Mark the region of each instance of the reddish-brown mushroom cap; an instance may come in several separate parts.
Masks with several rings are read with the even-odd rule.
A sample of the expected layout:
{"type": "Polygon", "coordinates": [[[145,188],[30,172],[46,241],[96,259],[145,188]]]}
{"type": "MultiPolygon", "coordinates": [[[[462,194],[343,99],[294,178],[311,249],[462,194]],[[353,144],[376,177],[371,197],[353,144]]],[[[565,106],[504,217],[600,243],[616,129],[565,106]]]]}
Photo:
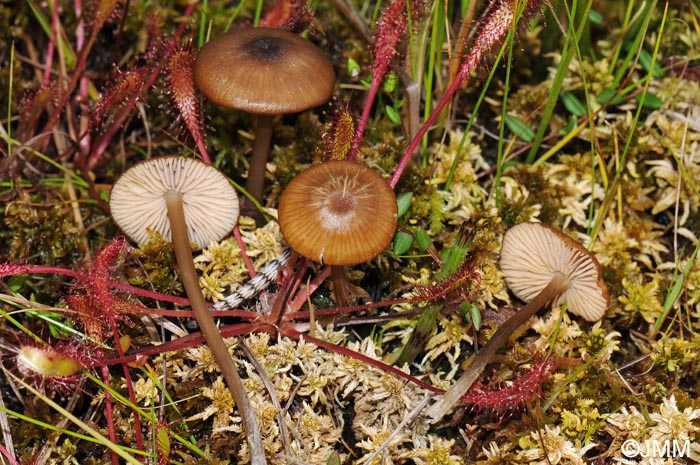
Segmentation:
{"type": "Polygon", "coordinates": [[[554,297],[554,304],[558,305],[566,302],[569,311],[589,321],[597,321],[601,319],[609,303],[608,290],[601,277],[600,267],[594,256],[580,244],[561,232],[540,223],[522,223],[509,228],[504,237],[501,252],[500,267],[504,274],[507,285],[516,296],[526,302],[530,301],[544,289],[557,274],[563,275],[569,284],[564,292],[554,297]]]}
{"type": "Polygon", "coordinates": [[[211,100],[220,105],[253,113],[274,115],[300,112],[326,103],[332,94],[335,82],[335,75],[332,65],[319,49],[309,41],[287,31],[268,28],[238,28],[215,38],[206,44],[200,51],[194,66],[194,77],[197,87],[211,100]]]}
{"type": "Polygon", "coordinates": [[[111,212],[115,223],[132,239],[138,243],[148,242],[148,229],[159,233],[165,240],[171,240],[171,228],[166,206],[166,194],[172,190],[181,196],[186,219],[189,241],[196,243],[200,247],[206,246],[211,240],[219,240],[232,230],[238,219],[239,210],[237,194],[227,178],[215,168],[196,159],[177,156],[167,156],[150,159],[137,164],[124,173],[113,186],[110,199],[111,212]]]}
{"type": "Polygon", "coordinates": [[[329,161],[311,167],[293,179],[280,198],[278,213],[282,234],[290,246],[301,255],[321,263],[336,266],[353,265],[367,261],[378,255],[392,239],[397,225],[397,204],[393,190],[378,173],[359,163],[348,161],[329,161]]]}

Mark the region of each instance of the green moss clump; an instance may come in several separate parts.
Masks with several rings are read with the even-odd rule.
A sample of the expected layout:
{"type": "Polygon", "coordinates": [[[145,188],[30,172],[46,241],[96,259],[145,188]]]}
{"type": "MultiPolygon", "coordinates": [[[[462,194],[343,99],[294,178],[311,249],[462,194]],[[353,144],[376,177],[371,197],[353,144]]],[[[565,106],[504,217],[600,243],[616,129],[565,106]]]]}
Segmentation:
{"type": "Polygon", "coordinates": [[[131,257],[140,263],[135,266],[129,266],[125,271],[129,284],[167,294],[175,293],[179,294],[183,292],[183,288],[177,277],[177,264],[171,243],[163,238],[157,233],[149,232],[149,241],[145,244],[140,244],[138,249],[134,249],[131,253],[131,257]]]}
{"type": "Polygon", "coordinates": [[[1,243],[6,244],[2,248],[2,255],[11,260],[24,260],[31,258],[33,262],[48,265],[64,265],[73,263],[80,260],[84,233],[76,224],[69,208],[63,203],[44,203],[40,200],[34,200],[27,192],[22,192],[18,200],[7,204],[4,213],[3,223],[6,227],[0,233],[1,243]]]}

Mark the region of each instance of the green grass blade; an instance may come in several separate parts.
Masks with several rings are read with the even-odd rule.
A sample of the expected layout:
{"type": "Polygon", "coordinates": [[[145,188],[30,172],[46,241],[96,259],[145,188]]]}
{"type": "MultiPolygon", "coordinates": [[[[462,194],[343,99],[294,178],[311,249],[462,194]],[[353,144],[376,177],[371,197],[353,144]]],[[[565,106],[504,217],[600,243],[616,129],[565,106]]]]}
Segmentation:
{"type": "MultiPolygon", "coordinates": [[[[97,443],[107,448],[112,451],[128,463],[134,465],[141,465],[141,462],[128,452],[127,449],[112,442],[106,437],[55,402],[51,399],[41,393],[8,370],[2,366],[3,373],[22,386],[28,391],[44,402],[79,428],[86,432],[97,443]]],[[[143,455],[146,453],[139,451],[133,451],[134,453],[143,455]]]]}

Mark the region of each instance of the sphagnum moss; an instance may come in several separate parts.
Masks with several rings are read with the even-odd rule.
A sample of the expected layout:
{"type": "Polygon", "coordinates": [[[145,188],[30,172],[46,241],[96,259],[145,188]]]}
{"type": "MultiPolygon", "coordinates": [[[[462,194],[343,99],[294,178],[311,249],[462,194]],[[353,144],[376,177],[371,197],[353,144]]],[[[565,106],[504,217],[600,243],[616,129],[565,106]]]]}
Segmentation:
{"type": "MultiPolygon", "coordinates": [[[[697,262],[687,264],[700,233],[698,184],[698,68],[692,54],[698,42],[692,8],[671,9],[660,35],[661,10],[642,14],[649,30],[639,45],[650,53],[659,41],[656,68],[666,75],[651,78],[649,91],[662,101],[663,109],[641,109],[639,125],[632,127],[646,72],[648,53],[637,58],[622,30],[629,31],[613,4],[600,9],[606,28],[590,23],[592,54],[574,54],[569,66],[556,51],[547,57],[538,55],[540,48],[554,49],[536,33],[521,38],[514,48],[511,72],[518,85],[510,90],[506,109],[534,127],[540,121],[554,82],[532,79],[547,73],[518,65],[531,62],[569,68],[563,87],[591,109],[595,121],[576,121],[584,129],[535,169],[515,162],[495,187],[492,182],[498,142],[495,137],[503,94],[501,65],[464,146],[459,147],[462,129],[485,80],[475,76],[454,103],[444,140],[436,124],[427,143],[428,169],[410,165],[398,185],[398,193],[413,192],[415,203],[406,215],[411,225],[428,231],[438,254],[454,241],[459,223],[472,218],[478,229],[471,251],[480,279],[474,302],[484,315],[483,330],[476,334],[454,308],[444,308],[429,346],[407,370],[447,385],[471,351],[492,333],[513,306],[496,261],[505,226],[536,219],[566,230],[598,255],[615,304],[603,322],[592,327],[566,318],[559,307],[535,320],[528,330],[514,336],[489,373],[505,381],[536,352],[546,349],[568,361],[545,386],[548,405],[525,407],[512,417],[496,419],[468,414],[450,430],[418,420],[383,451],[391,463],[588,463],[596,459],[623,460],[620,450],[622,440],[688,440],[696,453],[700,423],[697,392],[700,279],[697,262]],[[631,93],[604,108],[597,98],[618,81],[631,93]],[[461,157],[450,186],[444,185],[456,157],[461,157]],[[498,206],[492,193],[502,191],[498,206]]],[[[141,78],[160,49],[160,39],[174,34],[200,12],[167,7],[154,12],[161,21],[144,28],[150,7],[131,2],[121,38],[115,34],[118,9],[105,31],[96,31],[95,51],[114,58],[94,60],[91,52],[85,67],[73,67],[79,18],[66,11],[57,18],[68,42],[65,73],[46,54],[51,36],[38,33],[37,15],[19,4],[6,6],[0,15],[15,43],[15,61],[3,54],[3,77],[14,71],[11,118],[3,124],[19,142],[2,145],[3,166],[15,170],[2,179],[3,193],[13,191],[7,179],[21,184],[4,206],[3,250],[24,261],[71,265],[102,247],[115,231],[89,201],[78,200],[85,227],[78,229],[72,203],[63,201],[53,166],[29,161],[35,149],[73,172],[83,152],[111,126],[108,117],[86,133],[71,115],[88,115],[99,108],[97,96],[112,96],[121,76],[141,78]],[[68,85],[64,73],[95,85],[63,96],[57,92],[68,85]],[[72,105],[51,129],[41,126],[62,99],[72,105]],[[124,46],[107,51],[114,38],[124,46]],[[53,236],[56,228],[68,233],[59,239],[53,236]]],[[[421,392],[360,361],[322,350],[303,341],[254,333],[244,339],[267,370],[283,408],[274,407],[256,374],[236,347],[232,353],[241,360],[263,422],[275,432],[264,440],[270,455],[284,461],[283,453],[309,463],[326,463],[335,452],[346,462],[356,462],[378,449],[421,392]],[[290,430],[290,447],[285,451],[274,415],[281,411],[290,430]]],[[[211,356],[203,346],[148,359],[150,363],[166,365],[166,389],[181,411],[165,408],[171,432],[194,438],[203,454],[173,442],[180,460],[207,463],[246,462],[246,450],[236,450],[238,421],[225,398],[208,393],[218,384],[211,356]],[[211,433],[215,416],[221,429],[211,433]]],[[[158,111],[164,101],[145,86],[141,113],[107,139],[101,168],[82,175],[99,194],[120,169],[113,160],[130,163],[141,153],[172,153],[173,144],[192,145],[171,129],[173,113],[158,111]]],[[[360,86],[371,66],[369,48],[332,7],[320,3],[318,20],[343,85],[360,86]],[[353,57],[362,67],[357,78],[348,76],[347,57],[353,57]]],[[[311,115],[296,122],[281,120],[277,165],[268,167],[279,176],[268,203],[273,206],[282,187],[309,162],[320,161],[324,153],[313,138],[326,116],[311,115]]],[[[380,94],[359,156],[369,165],[391,174],[407,142],[398,125],[386,117],[384,107],[406,108],[400,91],[380,94]]],[[[221,165],[235,180],[250,140],[236,131],[251,122],[218,114],[209,106],[205,139],[221,165]]],[[[232,290],[246,275],[232,240],[214,245],[197,259],[211,299],[232,290]]],[[[407,317],[372,332],[316,328],[323,337],[374,357],[383,357],[397,347],[413,325],[407,317]]],[[[430,258],[384,256],[381,261],[385,293],[412,294],[411,285],[430,283],[440,266],[430,258]]],[[[31,276],[6,283],[4,309],[32,329],[45,321],[20,313],[32,304],[11,304],[17,296],[49,305],[61,304],[57,281],[31,276]]],[[[146,273],[130,260],[126,271],[144,287],[167,291],[176,281],[171,260],[155,241],[139,256],[146,273]]],[[[243,237],[257,269],[283,248],[277,235],[243,229],[243,237]]],[[[105,464],[108,455],[86,456],[87,447],[79,439],[58,439],[50,460],[105,464]]],[[[568,137],[570,115],[558,102],[539,156],[568,137]]],[[[101,428],[117,427],[116,441],[127,444],[132,433],[131,412],[116,404],[114,422],[95,418],[101,428]]],[[[214,32],[223,30],[234,8],[211,3],[207,14],[214,32]]],[[[159,402],[153,378],[135,380],[139,400],[148,406],[159,402]]],[[[449,77],[441,41],[435,39],[436,67],[422,76],[449,77]]],[[[441,20],[412,25],[417,37],[440,37],[441,20]]],[[[31,438],[44,433],[22,422],[32,435],[14,435],[16,449],[32,450],[31,438]]],[[[448,82],[433,82],[438,92],[424,94],[425,102],[437,101],[448,82]]],[[[557,34],[571,27],[564,19],[544,26],[557,34]]],[[[145,333],[135,325],[128,329],[138,344],[147,344],[145,333]]],[[[104,405],[104,390],[94,391],[97,410],[104,405]]],[[[252,21],[254,10],[244,5],[239,14],[252,21]]],[[[90,199],[89,189],[79,188],[77,199],[90,199]]],[[[90,10],[81,26],[93,31],[90,10]]],[[[165,327],[183,336],[184,332],[171,322],[165,327]]],[[[349,105],[351,113],[360,114],[354,99],[349,105]]],[[[391,311],[411,309],[403,303],[391,311]]]]}

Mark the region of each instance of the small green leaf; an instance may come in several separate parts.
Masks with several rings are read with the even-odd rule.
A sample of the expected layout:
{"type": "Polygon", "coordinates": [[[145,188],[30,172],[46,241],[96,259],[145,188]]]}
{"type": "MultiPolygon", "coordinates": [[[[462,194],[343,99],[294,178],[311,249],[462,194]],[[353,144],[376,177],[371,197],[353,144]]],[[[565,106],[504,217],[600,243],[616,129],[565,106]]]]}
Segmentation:
{"type": "Polygon", "coordinates": [[[601,105],[607,104],[610,106],[616,106],[620,104],[623,100],[622,96],[614,89],[605,89],[598,95],[597,100],[601,105]]]}
{"type": "Polygon", "coordinates": [[[578,118],[586,114],[586,108],[580,100],[572,93],[567,91],[563,91],[560,95],[561,100],[565,108],[572,114],[578,118]]]}
{"type": "Polygon", "coordinates": [[[481,327],[482,322],[482,318],[481,313],[478,307],[474,304],[470,302],[464,302],[457,307],[467,321],[472,324],[474,328],[478,331],[481,327]]]}
{"type": "Polygon", "coordinates": [[[332,452],[330,456],[328,457],[327,461],[327,465],[341,465],[341,460],[340,455],[336,452],[332,452]]]}
{"type": "MultiPolygon", "coordinates": [[[[647,93],[644,99],[643,107],[648,109],[655,110],[662,108],[664,102],[660,98],[655,95],[651,93],[647,93]]],[[[640,104],[642,95],[638,94],[634,99],[640,104]]]]}
{"type": "Polygon", "coordinates": [[[18,275],[12,276],[8,278],[6,283],[9,288],[14,292],[19,292],[28,279],[29,275],[23,274],[25,275],[18,275]]]}
{"type": "Polygon", "coordinates": [[[412,196],[413,196],[412,192],[409,192],[401,194],[397,197],[398,211],[398,218],[400,218],[407,212],[411,205],[412,201],[412,196]]]}
{"type": "Polygon", "coordinates": [[[514,133],[517,137],[526,142],[530,142],[534,138],[535,134],[534,130],[529,126],[521,119],[515,115],[507,114],[506,113],[504,121],[509,130],[514,133]]]}
{"type": "Polygon", "coordinates": [[[399,81],[398,76],[395,72],[392,71],[388,73],[383,84],[383,88],[385,92],[389,93],[393,93],[397,86],[399,81]]]}
{"type": "MultiPolygon", "coordinates": [[[[653,61],[651,53],[644,49],[641,49],[639,56],[639,63],[641,64],[645,71],[649,72],[653,61]]],[[[654,66],[653,72],[650,74],[654,78],[659,78],[665,76],[665,72],[663,68],[657,60],[654,66]]]]}
{"type": "Polygon", "coordinates": [[[402,231],[397,231],[394,237],[394,241],[393,250],[394,254],[401,255],[407,252],[410,248],[413,242],[413,236],[409,234],[402,231]]]}
{"type": "Polygon", "coordinates": [[[431,238],[425,230],[421,228],[416,230],[416,241],[418,246],[421,251],[425,252],[432,244],[431,238]]]}
{"type": "Polygon", "coordinates": [[[568,119],[566,128],[560,133],[563,135],[565,135],[571,132],[577,125],[577,119],[574,115],[570,115],[569,119],[568,119]]]}
{"type": "Polygon", "coordinates": [[[401,117],[399,113],[394,107],[390,106],[386,106],[385,108],[385,112],[387,116],[393,123],[398,124],[401,122],[401,117]]]}
{"type": "Polygon", "coordinates": [[[595,10],[591,9],[589,12],[588,17],[589,20],[592,24],[601,25],[603,24],[603,17],[601,13],[595,10]]]}
{"type": "Polygon", "coordinates": [[[469,307],[471,318],[472,316],[472,323],[476,331],[480,330],[482,322],[482,318],[481,313],[479,309],[476,305],[472,304],[470,304],[470,309],[469,307]]]}
{"type": "Polygon", "coordinates": [[[352,77],[356,77],[360,74],[361,70],[361,68],[357,61],[351,58],[348,58],[347,63],[347,71],[349,76],[352,77]]]}

